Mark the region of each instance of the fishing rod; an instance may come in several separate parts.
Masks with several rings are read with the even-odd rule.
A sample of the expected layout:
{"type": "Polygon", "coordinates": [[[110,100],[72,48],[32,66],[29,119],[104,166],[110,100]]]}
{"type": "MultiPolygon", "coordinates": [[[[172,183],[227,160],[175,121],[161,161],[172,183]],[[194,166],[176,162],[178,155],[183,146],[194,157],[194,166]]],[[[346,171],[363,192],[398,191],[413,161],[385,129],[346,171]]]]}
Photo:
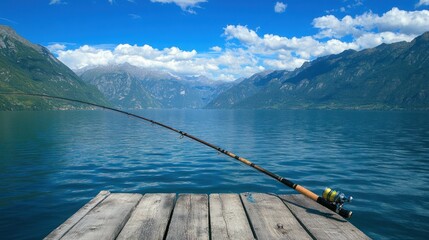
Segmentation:
{"type": "Polygon", "coordinates": [[[127,115],[138,119],[143,120],[175,132],[181,135],[181,137],[186,137],[214,149],[219,152],[243,163],[255,169],[293,189],[316,202],[325,207],[337,213],[344,218],[349,218],[352,216],[352,212],[343,208],[343,205],[347,202],[351,202],[352,197],[346,197],[344,193],[327,188],[323,192],[322,197],[316,194],[302,186],[295,183],[287,179],[269,171],[255,164],[248,160],[233,153],[203,140],[192,135],[151,119],[135,114],[115,108],[93,103],[76,99],[57,96],[53,96],[44,94],[14,92],[4,93],[0,92],[1,95],[15,95],[39,97],[44,98],[55,99],[83,104],[109,110],[127,115]]]}

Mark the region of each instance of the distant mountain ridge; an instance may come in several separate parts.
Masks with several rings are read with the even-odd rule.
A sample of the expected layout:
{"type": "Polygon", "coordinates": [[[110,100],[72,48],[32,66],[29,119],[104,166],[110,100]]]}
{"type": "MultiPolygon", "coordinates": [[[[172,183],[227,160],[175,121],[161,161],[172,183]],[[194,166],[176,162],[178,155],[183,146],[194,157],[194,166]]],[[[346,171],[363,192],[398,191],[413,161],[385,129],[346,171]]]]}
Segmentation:
{"type": "MultiPolygon", "coordinates": [[[[14,30],[9,27],[0,25],[0,92],[17,92],[34,93],[52,95],[73,98],[100,104],[108,105],[108,103],[100,92],[95,88],[85,83],[71,70],[57,59],[44,47],[32,43],[18,35],[14,30]]],[[[85,108],[87,107],[77,104],[40,98],[16,96],[9,96],[0,95],[0,110],[18,110],[35,109],[39,110],[54,109],[66,109],[85,108]]]]}
{"type": "Polygon", "coordinates": [[[305,64],[300,68],[292,72],[284,71],[277,71],[264,75],[257,74],[243,81],[222,94],[211,102],[207,107],[216,108],[302,108],[335,109],[429,109],[429,31],[409,42],[401,42],[390,44],[383,44],[377,47],[360,51],[347,50],[339,54],[326,56],[305,64]]]}
{"type": "Polygon", "coordinates": [[[131,109],[154,108],[202,108],[220,93],[230,87],[232,83],[221,82],[217,83],[202,76],[198,77],[189,77],[177,76],[167,72],[153,70],[140,68],[129,64],[123,64],[119,65],[103,66],[85,70],[79,76],[86,82],[97,87],[112,103],[121,108],[131,109]]]}
{"type": "MultiPolygon", "coordinates": [[[[168,108],[264,108],[282,109],[293,108],[338,109],[420,109],[429,110],[429,31],[409,42],[401,42],[390,44],[383,44],[374,48],[359,51],[347,50],[339,54],[322,57],[307,63],[293,71],[280,70],[260,72],[241,81],[231,82],[216,82],[201,76],[179,76],[163,71],[141,68],[126,64],[98,67],[79,72],[80,77],[57,59],[43,46],[33,44],[20,36],[11,28],[0,25],[0,92],[17,92],[40,93],[77,99],[103,105],[113,105],[123,109],[168,108]]],[[[0,95],[0,110],[53,109],[67,109],[86,108],[80,105],[47,99],[0,95]]]]}

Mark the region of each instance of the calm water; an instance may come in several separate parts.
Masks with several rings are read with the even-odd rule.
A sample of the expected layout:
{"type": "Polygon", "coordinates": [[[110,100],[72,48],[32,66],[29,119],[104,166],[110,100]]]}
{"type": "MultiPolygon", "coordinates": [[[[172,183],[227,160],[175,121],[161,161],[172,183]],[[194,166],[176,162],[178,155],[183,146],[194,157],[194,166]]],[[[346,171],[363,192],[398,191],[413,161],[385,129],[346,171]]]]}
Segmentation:
{"type": "MultiPolygon", "coordinates": [[[[65,220],[102,189],[114,192],[187,192],[198,193],[255,191],[259,192],[294,193],[288,188],[246,166],[218,154],[210,149],[162,129],[115,113],[99,111],[0,112],[0,235],[2,239],[40,239],[65,220]]],[[[138,113],[181,129],[249,159],[318,193],[328,186],[340,189],[352,195],[356,200],[347,207],[355,212],[351,222],[371,237],[378,239],[423,239],[429,235],[429,129],[429,113],[415,112],[318,111],[237,111],[215,110],[147,110],[138,113]]]]}

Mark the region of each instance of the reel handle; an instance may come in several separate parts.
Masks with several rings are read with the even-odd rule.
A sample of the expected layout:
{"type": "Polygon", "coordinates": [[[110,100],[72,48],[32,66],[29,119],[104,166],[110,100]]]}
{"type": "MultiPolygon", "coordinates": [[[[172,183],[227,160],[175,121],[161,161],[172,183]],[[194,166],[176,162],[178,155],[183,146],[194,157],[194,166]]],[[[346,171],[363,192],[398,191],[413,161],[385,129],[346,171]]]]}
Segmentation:
{"type": "Polygon", "coordinates": [[[352,214],[352,211],[351,211],[341,208],[338,213],[338,214],[344,218],[349,219],[347,218],[351,218],[352,214]]]}

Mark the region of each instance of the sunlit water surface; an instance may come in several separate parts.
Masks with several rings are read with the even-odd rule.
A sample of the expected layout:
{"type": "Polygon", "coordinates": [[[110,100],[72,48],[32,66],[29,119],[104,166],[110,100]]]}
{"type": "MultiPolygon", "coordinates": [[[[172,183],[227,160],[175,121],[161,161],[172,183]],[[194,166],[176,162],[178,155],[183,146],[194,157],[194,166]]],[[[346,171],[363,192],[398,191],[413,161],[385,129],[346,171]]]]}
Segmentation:
{"type": "MultiPolygon", "coordinates": [[[[295,193],[290,189],[238,162],[218,154],[213,150],[155,126],[116,113],[101,110],[93,111],[5,112],[0,112],[0,234],[2,239],[40,239],[64,221],[100,191],[123,192],[229,193],[254,192],[295,193]]],[[[137,113],[180,129],[242,156],[282,176],[286,177],[320,194],[326,186],[339,189],[354,196],[355,201],[347,207],[355,213],[351,222],[371,237],[378,239],[423,239],[429,235],[429,128],[429,113],[419,112],[322,111],[287,111],[251,110],[247,111],[217,110],[144,110],[137,113]]]]}

